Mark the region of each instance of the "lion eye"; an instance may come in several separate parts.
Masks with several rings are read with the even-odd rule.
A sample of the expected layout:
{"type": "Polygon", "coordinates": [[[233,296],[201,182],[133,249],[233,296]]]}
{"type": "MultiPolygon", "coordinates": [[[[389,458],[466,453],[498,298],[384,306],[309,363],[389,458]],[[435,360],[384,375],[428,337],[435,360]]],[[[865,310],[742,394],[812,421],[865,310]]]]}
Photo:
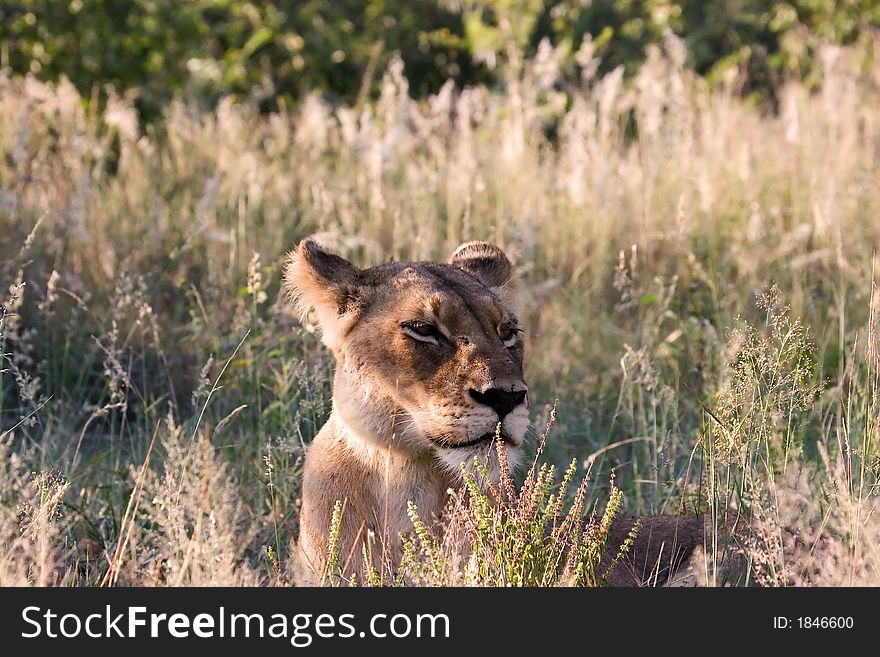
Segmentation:
{"type": "Polygon", "coordinates": [[[402,322],[401,327],[408,336],[419,341],[438,344],[441,335],[437,327],[430,323],[422,321],[402,322]]]}
{"type": "Polygon", "coordinates": [[[520,331],[518,328],[510,326],[502,326],[498,328],[498,333],[503,342],[506,347],[512,347],[516,342],[517,336],[520,331]]]}
{"type": "Polygon", "coordinates": [[[414,323],[409,326],[410,329],[415,332],[422,336],[430,336],[436,334],[436,328],[428,323],[414,323]]]}

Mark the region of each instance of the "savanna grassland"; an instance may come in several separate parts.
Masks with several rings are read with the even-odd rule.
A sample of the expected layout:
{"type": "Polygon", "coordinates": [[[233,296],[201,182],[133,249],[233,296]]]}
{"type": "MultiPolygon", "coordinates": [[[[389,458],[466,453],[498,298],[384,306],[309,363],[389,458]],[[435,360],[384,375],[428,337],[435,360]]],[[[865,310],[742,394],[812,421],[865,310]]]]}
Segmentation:
{"type": "MultiPolygon", "coordinates": [[[[578,88],[559,89],[557,51],[544,47],[499,89],[446,87],[423,101],[411,100],[399,60],[390,63],[376,104],[333,105],[315,96],[264,115],[227,100],[208,113],[179,101],[167,107],[162,122],[142,126],[129,99],[111,95],[103,109],[63,81],[51,86],[31,78],[0,74],[0,282],[3,294],[0,347],[0,585],[289,585],[303,453],[329,412],[331,362],[308,319],[299,321],[278,292],[284,255],[307,234],[363,267],[392,259],[444,259],[461,241],[485,238],[505,248],[524,279],[533,453],[552,414],[540,462],[552,464],[514,528],[489,505],[479,506],[478,566],[459,574],[420,526],[409,560],[421,583],[519,584],[602,583],[575,563],[552,575],[543,533],[520,530],[567,514],[708,513],[716,527],[738,516],[748,528],[737,541],[711,541],[693,576],[703,584],[880,584],[880,414],[876,279],[880,238],[880,68],[867,48],[826,48],[817,54],[819,83],[783,83],[771,108],[740,95],[736,75],[711,85],[686,69],[683,45],[672,37],[632,77],[599,73],[588,45],[579,54],[583,72],[578,88]],[[512,544],[528,533],[533,569],[524,573],[512,544]],[[717,566],[729,552],[739,558],[735,577],[717,566]],[[571,461],[569,498],[556,486],[571,461]]],[[[596,563],[600,540],[582,552],[583,563],[596,563]]]]}

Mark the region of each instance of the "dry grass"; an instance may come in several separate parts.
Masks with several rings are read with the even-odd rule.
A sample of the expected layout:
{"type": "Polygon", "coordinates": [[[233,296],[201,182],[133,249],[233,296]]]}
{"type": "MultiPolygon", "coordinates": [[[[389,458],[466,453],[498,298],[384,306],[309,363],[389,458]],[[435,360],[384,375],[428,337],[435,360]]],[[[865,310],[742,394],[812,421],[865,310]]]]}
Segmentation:
{"type": "MultiPolygon", "coordinates": [[[[376,107],[331,107],[314,98],[279,114],[261,117],[227,103],[207,115],[174,103],[161,126],[144,131],[128,99],[114,98],[101,114],[66,83],[56,87],[0,74],[0,283],[5,293],[0,332],[0,584],[236,584],[289,582],[302,453],[328,412],[330,363],[309,326],[297,323],[278,299],[279,265],[285,251],[304,235],[319,231],[326,245],[364,265],[391,259],[441,259],[466,238],[492,239],[512,254],[527,284],[528,366],[536,426],[543,426],[556,399],[560,417],[542,458],[558,464],[586,458],[594,477],[577,504],[587,511],[606,507],[610,469],[616,469],[621,513],[709,511],[720,528],[728,513],[752,518],[755,528],[741,545],[716,544],[703,559],[705,583],[731,582],[717,565],[730,550],[746,558],[741,583],[879,583],[875,505],[880,475],[875,277],[879,224],[880,69],[862,50],[823,49],[823,85],[813,93],[794,80],[780,90],[778,114],[756,109],[729,88],[711,88],[684,68],[680,44],[671,41],[629,82],[618,73],[585,79],[569,96],[557,90],[553,50],[542,50],[510,92],[446,88],[422,104],[409,100],[399,64],[390,67],[376,107]]],[[[538,583],[539,563],[531,572],[460,570],[469,583],[538,583]]]]}

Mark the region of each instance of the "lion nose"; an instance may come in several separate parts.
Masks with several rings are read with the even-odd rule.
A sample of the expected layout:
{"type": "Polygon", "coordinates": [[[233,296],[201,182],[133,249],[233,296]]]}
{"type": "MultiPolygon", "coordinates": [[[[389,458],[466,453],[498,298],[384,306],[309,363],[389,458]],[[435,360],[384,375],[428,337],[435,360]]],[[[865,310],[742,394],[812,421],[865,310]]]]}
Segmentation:
{"type": "Polygon", "coordinates": [[[501,420],[513,410],[524,402],[527,394],[527,390],[506,390],[499,388],[491,388],[484,392],[480,392],[474,389],[469,390],[470,396],[478,403],[491,407],[498,415],[501,420]]]}

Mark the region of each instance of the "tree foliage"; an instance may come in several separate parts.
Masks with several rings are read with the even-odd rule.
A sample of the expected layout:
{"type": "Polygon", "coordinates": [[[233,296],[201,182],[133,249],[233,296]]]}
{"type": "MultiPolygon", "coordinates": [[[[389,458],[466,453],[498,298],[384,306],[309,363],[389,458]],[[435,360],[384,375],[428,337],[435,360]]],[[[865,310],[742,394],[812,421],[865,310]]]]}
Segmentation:
{"type": "Polygon", "coordinates": [[[351,102],[364,101],[375,93],[381,73],[395,52],[401,53],[412,95],[431,93],[450,77],[461,84],[504,79],[505,74],[546,39],[569,52],[569,68],[576,75],[575,53],[585,38],[593,42],[607,70],[621,65],[630,71],[641,63],[650,44],[660,43],[669,31],[680,36],[687,45],[691,66],[711,79],[732,69],[745,73],[747,89],[767,92],[787,75],[810,76],[812,51],[819,42],[849,43],[880,27],[879,0],[795,0],[766,2],[758,0],[31,0],[4,0],[0,5],[0,59],[4,66],[48,80],[65,75],[87,96],[107,85],[136,94],[140,110],[153,114],[176,93],[183,92],[210,103],[226,93],[267,106],[314,91],[351,102]]]}

